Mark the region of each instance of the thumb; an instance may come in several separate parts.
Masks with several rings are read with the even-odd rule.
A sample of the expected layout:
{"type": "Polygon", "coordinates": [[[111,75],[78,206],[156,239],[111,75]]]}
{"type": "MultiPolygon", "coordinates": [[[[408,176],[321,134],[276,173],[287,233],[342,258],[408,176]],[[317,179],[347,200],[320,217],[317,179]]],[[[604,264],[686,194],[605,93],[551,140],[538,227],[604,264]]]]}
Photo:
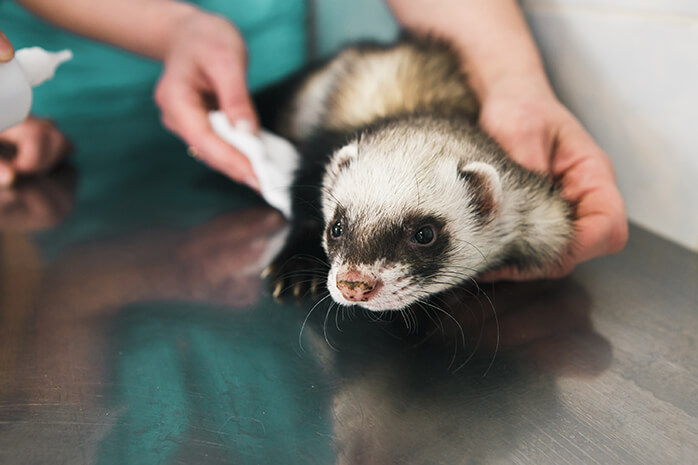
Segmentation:
{"type": "Polygon", "coordinates": [[[0,62],[6,62],[10,60],[14,57],[14,50],[8,38],[0,30],[0,62]]]}

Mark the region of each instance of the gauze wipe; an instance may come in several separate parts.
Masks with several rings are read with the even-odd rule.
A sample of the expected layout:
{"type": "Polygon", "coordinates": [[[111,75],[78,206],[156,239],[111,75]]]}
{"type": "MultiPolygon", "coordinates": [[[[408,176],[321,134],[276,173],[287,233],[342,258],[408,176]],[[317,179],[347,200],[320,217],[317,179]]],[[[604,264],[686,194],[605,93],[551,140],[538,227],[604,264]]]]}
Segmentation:
{"type": "Polygon", "coordinates": [[[273,207],[279,210],[287,219],[291,219],[291,199],[290,190],[299,161],[299,154],[290,142],[279,136],[263,129],[255,133],[240,127],[232,126],[223,111],[214,111],[209,113],[209,120],[214,130],[220,137],[247,157],[251,164],[260,185],[262,197],[273,207]]]}

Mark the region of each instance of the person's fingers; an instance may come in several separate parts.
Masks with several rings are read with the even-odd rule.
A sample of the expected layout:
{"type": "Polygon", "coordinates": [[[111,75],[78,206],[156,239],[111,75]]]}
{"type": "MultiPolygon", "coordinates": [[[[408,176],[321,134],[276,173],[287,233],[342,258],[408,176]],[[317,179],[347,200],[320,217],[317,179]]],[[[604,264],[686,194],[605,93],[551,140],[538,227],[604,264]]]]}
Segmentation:
{"type": "Polygon", "coordinates": [[[258,126],[257,117],[246,83],[244,61],[231,55],[226,54],[226,56],[212,62],[209,69],[209,78],[213,85],[220,109],[224,112],[233,126],[244,121],[252,130],[256,130],[258,126]]]}
{"type": "Polygon", "coordinates": [[[527,112],[527,108],[513,109],[507,104],[494,103],[484,109],[479,122],[488,134],[495,139],[498,143],[512,159],[528,169],[549,174],[554,137],[550,132],[549,125],[544,118],[537,117],[534,108],[527,112]]]}
{"type": "Polygon", "coordinates": [[[17,174],[32,174],[46,172],[53,168],[56,164],[69,150],[69,143],[60,131],[48,120],[41,120],[30,117],[22,123],[4,132],[3,137],[13,143],[16,147],[16,153],[10,162],[12,167],[17,174]]]}
{"type": "MultiPolygon", "coordinates": [[[[599,256],[616,253],[623,249],[627,241],[628,235],[628,225],[625,219],[623,210],[605,210],[586,214],[578,219],[576,224],[578,231],[573,245],[575,259],[580,263],[599,256]]],[[[598,192],[598,196],[603,200],[608,200],[608,196],[598,192]]]]}
{"type": "Polygon", "coordinates": [[[565,137],[559,148],[561,154],[555,162],[553,167],[554,171],[562,173],[560,179],[565,197],[576,205],[577,220],[575,225],[577,229],[573,252],[579,263],[598,256],[615,253],[621,250],[627,241],[628,231],[624,202],[615,182],[615,173],[608,157],[595,143],[583,128],[570,128],[571,133],[565,137]]]}
{"type": "Polygon", "coordinates": [[[235,149],[217,136],[211,127],[208,118],[207,112],[199,96],[195,90],[179,85],[168,84],[165,76],[156,93],[156,100],[162,111],[163,124],[170,130],[183,138],[190,148],[193,155],[210,166],[237,181],[247,185],[258,191],[259,185],[249,160],[235,149]]]}
{"type": "Polygon", "coordinates": [[[0,32],[0,62],[7,62],[11,60],[14,56],[14,50],[9,40],[1,30],[0,32]]]}
{"type": "Polygon", "coordinates": [[[15,177],[15,172],[10,163],[0,158],[0,187],[8,187],[13,184],[15,177]]]}
{"type": "Polygon", "coordinates": [[[45,160],[48,157],[46,152],[48,135],[39,131],[31,129],[23,131],[22,138],[16,141],[17,145],[17,153],[12,162],[12,164],[17,173],[24,173],[24,174],[40,172],[45,160]]]}
{"type": "Polygon", "coordinates": [[[533,129],[521,128],[517,130],[507,133],[501,133],[495,136],[502,147],[514,161],[530,170],[536,171],[540,173],[548,174],[550,170],[550,156],[552,148],[548,142],[549,138],[544,134],[533,129]]]}

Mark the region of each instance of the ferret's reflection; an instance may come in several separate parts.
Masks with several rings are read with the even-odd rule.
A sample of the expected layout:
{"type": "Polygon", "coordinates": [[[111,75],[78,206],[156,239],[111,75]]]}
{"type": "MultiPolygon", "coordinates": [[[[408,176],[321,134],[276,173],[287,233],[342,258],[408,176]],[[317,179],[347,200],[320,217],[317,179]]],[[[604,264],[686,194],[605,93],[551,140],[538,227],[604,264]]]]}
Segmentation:
{"type": "Polygon", "coordinates": [[[421,329],[406,336],[404,329],[405,321],[398,315],[390,322],[371,322],[358,316],[348,323],[338,318],[340,333],[334,319],[321,316],[306,331],[303,341],[340,382],[332,400],[333,435],[338,465],[352,465],[463,463],[511,463],[511,453],[519,442],[525,442],[530,432],[546,428],[546,423],[564,408],[558,398],[556,378],[560,376],[596,376],[610,365],[611,345],[594,330],[590,318],[590,303],[586,292],[571,279],[558,282],[497,285],[489,289],[487,298],[481,293],[468,291],[445,299],[442,304],[451,316],[435,313],[430,318],[416,312],[421,329]],[[394,337],[388,337],[376,328],[383,329],[394,337]]]}

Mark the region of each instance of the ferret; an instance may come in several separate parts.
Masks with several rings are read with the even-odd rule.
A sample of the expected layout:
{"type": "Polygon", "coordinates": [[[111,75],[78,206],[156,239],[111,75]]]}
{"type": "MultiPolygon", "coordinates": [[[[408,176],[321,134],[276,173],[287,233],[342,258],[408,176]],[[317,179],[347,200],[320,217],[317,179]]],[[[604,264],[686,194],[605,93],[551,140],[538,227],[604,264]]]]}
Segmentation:
{"type": "Polygon", "coordinates": [[[407,35],[393,45],[362,44],[349,47],[325,63],[257,96],[262,122],[293,142],[303,157],[292,188],[293,221],[288,243],[270,268],[276,297],[292,290],[297,296],[313,278],[319,261],[328,264],[326,285],[333,300],[342,305],[355,305],[374,311],[403,309],[473,279],[482,272],[509,264],[524,270],[545,267],[559,260],[569,247],[573,236],[574,209],[551,179],[517,165],[477,124],[478,102],[469,87],[457,54],[445,41],[407,35]]]}

